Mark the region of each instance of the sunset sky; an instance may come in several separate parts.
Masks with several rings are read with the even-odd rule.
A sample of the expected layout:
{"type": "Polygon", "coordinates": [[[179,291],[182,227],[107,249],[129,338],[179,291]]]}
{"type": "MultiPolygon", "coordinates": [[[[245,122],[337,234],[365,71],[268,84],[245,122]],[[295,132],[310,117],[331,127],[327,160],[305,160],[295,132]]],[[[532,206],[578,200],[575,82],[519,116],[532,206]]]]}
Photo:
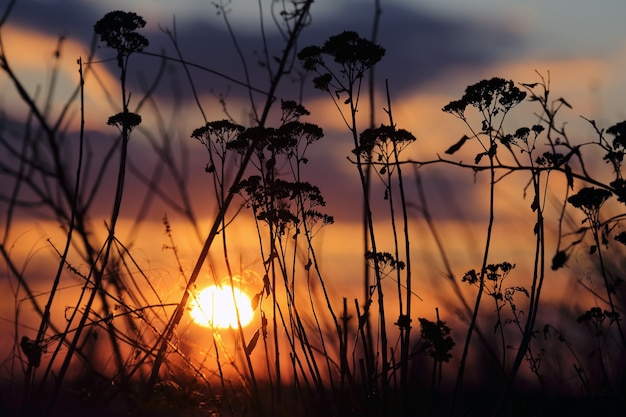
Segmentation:
{"type": "MultiPolygon", "coordinates": [[[[537,72],[550,76],[554,98],[565,97],[574,108],[563,114],[573,138],[592,136],[594,131],[578,116],[594,119],[604,128],[626,119],[626,24],[626,1],[549,0],[506,1],[498,0],[382,0],[378,41],[387,51],[376,71],[377,123],[386,123],[384,85],[388,79],[396,125],[412,132],[418,139],[406,156],[419,161],[433,160],[466,132],[461,122],[440,109],[452,100],[460,98],[467,85],[495,76],[528,83],[540,81],[537,72]]],[[[151,42],[147,52],[176,55],[170,41],[159,28],[172,28],[175,15],[176,31],[184,58],[243,81],[241,66],[217,10],[207,0],[62,0],[18,0],[1,33],[7,59],[32,93],[48,84],[58,35],[66,36],[61,56],[55,113],[77,83],[77,58],[87,56],[94,23],[111,9],[134,11],[149,22],[142,32],[151,42]]],[[[321,262],[335,291],[350,298],[361,296],[360,279],[362,272],[362,245],[353,243],[361,236],[358,180],[355,168],[346,160],[353,146],[339,115],[329,99],[313,90],[308,82],[302,100],[311,113],[309,120],[322,126],[327,136],[313,148],[306,177],[320,188],[327,201],[327,211],[337,222],[320,235],[321,262]]],[[[482,250],[486,204],[484,180],[446,166],[421,170],[431,206],[458,274],[478,266],[482,250]]],[[[173,78],[179,84],[171,86],[168,80],[156,94],[164,115],[175,114],[175,121],[166,118],[168,133],[190,153],[185,167],[201,229],[197,235],[181,216],[168,212],[187,266],[192,264],[214,211],[206,187],[204,148],[189,135],[203,123],[181,68],[177,68],[173,78]],[[181,93],[180,101],[173,100],[174,89],[181,93]]],[[[311,26],[305,30],[299,47],[322,43],[330,36],[349,29],[370,37],[374,8],[374,1],[317,0],[313,5],[311,26]]],[[[526,242],[523,251],[501,244],[496,255],[518,264],[521,271],[532,256],[532,237],[526,222],[532,218],[528,202],[521,194],[526,180],[516,179],[502,186],[496,235],[500,242],[526,242]]],[[[216,95],[224,94],[231,114],[246,126],[250,109],[245,90],[216,76],[197,71],[193,75],[209,121],[225,118],[216,95]]],[[[165,241],[161,219],[168,207],[156,200],[135,239],[135,248],[160,276],[168,276],[175,262],[161,251],[165,241]]],[[[255,53],[260,47],[257,1],[233,0],[228,15],[250,67],[255,69],[255,53]]],[[[46,247],[47,235],[56,233],[53,222],[41,219],[24,221],[13,229],[11,243],[20,242],[23,260],[46,247]]],[[[86,129],[94,136],[116,134],[105,124],[108,116],[115,113],[100,87],[88,80],[86,94],[86,129]]],[[[413,242],[418,269],[427,283],[435,283],[445,275],[424,225],[415,213],[417,234],[413,242]]],[[[25,114],[7,77],[0,73],[0,109],[4,117],[24,120],[25,114]]],[[[153,57],[139,56],[131,61],[130,90],[142,91],[158,65],[153,57]]],[[[257,268],[261,261],[255,253],[255,236],[240,239],[235,245],[243,265],[257,268]]],[[[122,225],[130,225],[145,195],[129,192],[124,204],[122,225]]],[[[98,66],[99,80],[109,93],[119,87],[114,66],[109,62],[98,66]]],[[[137,163],[154,159],[145,138],[131,144],[131,158],[137,163]]],[[[512,116],[509,122],[516,127],[534,122],[531,106],[512,116]]],[[[286,81],[279,93],[285,99],[298,100],[299,87],[286,81]]],[[[108,214],[107,196],[102,211],[94,213],[94,224],[100,227],[108,214]]],[[[264,90],[263,71],[253,71],[252,84],[264,90]]],[[[68,130],[77,132],[79,120],[76,108],[68,130]]],[[[276,32],[268,30],[269,43],[280,49],[276,32]]],[[[100,47],[96,59],[112,58],[111,51],[100,47]]],[[[437,289],[426,284],[415,289],[421,295],[437,289]]],[[[236,226],[231,233],[245,235],[247,226],[236,226]]],[[[175,185],[164,178],[164,189],[172,190],[175,185]]],[[[433,300],[428,298],[428,314],[432,314],[433,300]]],[[[139,182],[129,178],[129,190],[139,182]]],[[[0,279],[6,282],[6,270],[1,270],[0,279]]],[[[143,117],[147,125],[152,119],[148,113],[143,117]]],[[[0,0],[0,13],[8,1],[0,0]]],[[[36,270],[45,269],[38,264],[31,265],[36,270]]]]}
{"type": "MultiPolygon", "coordinates": [[[[621,75],[626,53],[626,30],[620,20],[626,10],[626,5],[618,0],[608,0],[595,5],[585,1],[560,0],[547,2],[536,0],[522,2],[439,0],[390,0],[381,2],[382,11],[378,42],[387,49],[387,55],[376,70],[381,90],[385,79],[389,79],[391,92],[397,101],[404,99],[432,103],[432,112],[438,112],[442,104],[460,95],[467,85],[492,75],[513,78],[519,82],[536,82],[535,71],[551,72],[554,89],[576,103],[577,114],[601,113],[611,121],[624,115],[617,101],[625,88],[621,75]]],[[[33,76],[40,70],[38,82],[44,82],[51,52],[59,35],[68,37],[63,54],[70,71],[81,48],[87,48],[92,38],[93,24],[106,12],[114,9],[131,10],[145,17],[148,22],[144,32],[152,44],[147,51],[158,53],[163,48],[173,56],[172,44],[159,28],[173,29],[175,21],[183,55],[189,60],[237,77],[241,72],[237,57],[231,51],[231,43],[224,33],[224,22],[211,4],[200,0],[177,2],[158,0],[116,0],[105,2],[71,0],[56,2],[41,0],[19,0],[10,16],[7,29],[16,32],[3,40],[16,68],[26,67],[33,76]]],[[[373,1],[320,1],[314,3],[312,24],[303,34],[302,46],[312,43],[320,44],[329,36],[345,30],[355,30],[368,38],[371,32],[374,8],[373,1]]],[[[251,60],[260,47],[258,5],[239,0],[230,3],[228,16],[236,31],[243,53],[251,60]]],[[[208,76],[198,82],[200,87],[224,86],[224,80],[208,76]]],[[[270,44],[276,44],[276,33],[268,28],[270,44]]],[[[253,81],[262,88],[262,80],[253,76],[253,81]]],[[[407,107],[399,102],[395,107],[400,111],[407,107]]],[[[232,85],[232,96],[240,93],[232,85]]],[[[73,69],[67,76],[75,77],[73,69]]],[[[103,49],[98,56],[106,57],[103,49]]]]}

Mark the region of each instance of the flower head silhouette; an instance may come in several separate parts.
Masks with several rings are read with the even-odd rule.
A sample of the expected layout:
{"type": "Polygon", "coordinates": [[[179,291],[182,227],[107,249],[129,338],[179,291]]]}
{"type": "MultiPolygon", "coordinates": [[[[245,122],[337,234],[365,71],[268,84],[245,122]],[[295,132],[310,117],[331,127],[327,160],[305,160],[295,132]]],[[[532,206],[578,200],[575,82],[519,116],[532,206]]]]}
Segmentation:
{"type": "Polygon", "coordinates": [[[135,52],[139,52],[149,45],[148,39],[135,31],[145,26],[146,22],[142,17],[133,12],[113,11],[108,13],[94,25],[94,32],[99,35],[102,41],[109,47],[117,50],[117,56],[118,66],[121,68],[124,62],[124,58],[135,52]]]}

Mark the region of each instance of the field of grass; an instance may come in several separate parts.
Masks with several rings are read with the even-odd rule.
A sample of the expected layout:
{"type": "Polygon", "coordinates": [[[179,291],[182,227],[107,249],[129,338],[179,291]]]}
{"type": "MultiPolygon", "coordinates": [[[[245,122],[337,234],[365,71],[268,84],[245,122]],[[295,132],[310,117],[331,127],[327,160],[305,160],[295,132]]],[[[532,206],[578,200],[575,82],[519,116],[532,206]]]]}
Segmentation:
{"type": "Polygon", "coordinates": [[[162,28],[173,52],[155,52],[142,32],[147,22],[136,12],[112,11],[94,23],[94,41],[88,56],[66,56],[62,38],[53,54],[48,86],[31,86],[11,61],[11,10],[19,0],[0,6],[0,82],[15,101],[0,104],[0,282],[2,290],[0,360],[0,415],[29,416],[485,416],[619,415],[626,407],[626,337],[622,319],[625,305],[626,187],[622,166],[626,145],[626,120],[601,124],[583,117],[584,134],[569,131],[573,104],[551,89],[550,73],[536,73],[536,80],[476,79],[441,109],[460,136],[448,137],[430,157],[423,149],[435,146],[397,124],[394,97],[388,83],[377,87],[384,99],[373,94],[375,66],[385,58],[386,47],[351,30],[335,34],[316,46],[299,43],[315,12],[313,0],[275,2],[271,23],[281,33],[282,44],[269,44],[261,31],[262,49],[255,64],[243,58],[225,1],[214,4],[232,38],[232,55],[241,57],[242,79],[187,60],[174,29],[162,28]],[[241,116],[226,94],[202,90],[202,77],[216,77],[244,92],[246,116],[241,116]],[[327,130],[344,141],[343,172],[331,165],[327,130]],[[60,78],[63,60],[75,62],[76,81],[67,89],[60,78]],[[205,106],[208,95],[219,104],[218,112],[205,106]],[[325,192],[344,181],[352,188],[325,192]],[[183,103],[181,90],[187,91],[194,104],[183,103]],[[201,293],[209,285],[224,290],[201,293]],[[328,109],[321,118],[312,109],[328,109]],[[191,106],[198,118],[184,113],[191,106]]]}

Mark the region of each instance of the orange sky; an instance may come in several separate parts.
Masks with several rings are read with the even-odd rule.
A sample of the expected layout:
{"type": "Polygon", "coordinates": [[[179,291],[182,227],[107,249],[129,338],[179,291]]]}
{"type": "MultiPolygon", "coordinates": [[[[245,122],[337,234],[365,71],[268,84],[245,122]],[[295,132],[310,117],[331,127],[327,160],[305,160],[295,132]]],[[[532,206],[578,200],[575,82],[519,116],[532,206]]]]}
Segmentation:
{"type": "MultiPolygon", "coordinates": [[[[421,161],[433,160],[467,132],[462,123],[440,109],[451,100],[460,98],[466,86],[493,75],[528,83],[539,81],[535,71],[550,75],[553,98],[564,97],[574,107],[562,115],[574,140],[593,138],[594,132],[580,116],[594,118],[605,128],[626,118],[623,101],[626,91],[623,69],[626,65],[626,42],[622,41],[617,53],[582,56],[524,56],[465,66],[450,65],[408,91],[390,81],[394,119],[398,126],[414,133],[418,141],[405,153],[408,158],[421,161]]],[[[191,270],[215,212],[204,169],[207,160],[204,148],[188,135],[203,123],[195,103],[189,100],[177,101],[161,91],[155,103],[146,103],[142,115],[148,134],[138,130],[133,137],[130,159],[146,173],[151,173],[155,159],[149,141],[165,132],[174,140],[173,155],[187,176],[185,180],[198,221],[197,228],[157,198],[134,236],[132,251],[168,302],[177,302],[183,285],[177,273],[174,257],[162,246],[169,244],[160,218],[167,212],[185,270],[191,270]]],[[[353,146],[337,110],[327,98],[306,92],[303,101],[312,114],[308,120],[323,127],[327,136],[313,148],[310,163],[305,169],[305,177],[320,187],[327,200],[327,212],[337,218],[337,224],[326,227],[316,240],[322,272],[339,307],[341,298],[362,298],[362,255],[359,190],[355,167],[346,160],[353,146]]],[[[486,173],[473,178],[470,172],[428,165],[420,170],[430,192],[429,203],[457,279],[467,270],[480,267],[485,239],[485,222],[488,206],[486,173]]],[[[508,261],[517,265],[510,277],[511,282],[528,286],[533,262],[533,220],[529,198],[522,193],[527,179],[523,176],[504,180],[499,186],[491,262],[508,261]]],[[[27,213],[15,218],[5,244],[38,293],[45,297],[56,259],[47,240],[61,248],[64,239],[55,221],[36,219],[27,213]]],[[[415,281],[414,290],[423,300],[415,299],[415,316],[433,318],[435,306],[453,310],[457,299],[445,277],[446,271],[424,220],[412,211],[411,239],[415,281]]],[[[37,103],[44,103],[57,39],[39,31],[9,23],[2,28],[2,38],[7,59],[33,95],[38,94],[37,103]]],[[[114,137],[116,130],[106,125],[106,117],[120,110],[116,103],[112,109],[108,96],[119,97],[119,79],[106,64],[95,64],[99,82],[89,77],[85,88],[86,130],[114,137]]],[[[549,239],[547,257],[549,277],[545,297],[546,303],[570,302],[569,308],[580,309],[582,301],[572,299],[574,294],[589,303],[588,294],[575,283],[594,272],[583,257],[587,247],[580,248],[567,269],[553,274],[548,266],[557,244],[549,239]]],[[[248,215],[241,214],[229,228],[231,263],[262,273],[262,260],[259,254],[255,229],[248,215]]],[[[77,82],[77,57],[87,57],[87,40],[68,39],[64,43],[52,116],[57,114],[77,82]]],[[[141,203],[145,200],[145,184],[130,178],[119,229],[124,240],[141,203]]],[[[0,75],[0,106],[5,117],[25,120],[26,111],[5,74],[0,75]]],[[[112,186],[108,185],[98,197],[101,203],[90,218],[94,234],[104,237],[112,186]]],[[[216,96],[220,90],[200,92],[209,121],[224,118],[216,96]]],[[[229,112],[245,125],[250,107],[240,94],[227,97],[229,112]]],[[[510,129],[535,123],[532,106],[524,104],[508,118],[510,129]]],[[[382,247],[391,247],[384,207],[376,202],[375,212],[382,247]]],[[[2,303],[0,332],[11,330],[15,309],[13,303],[2,303]]],[[[16,302],[25,306],[19,321],[28,330],[37,322],[22,294],[16,302]]],[[[217,240],[211,252],[216,276],[226,275],[217,240]]],[[[165,194],[178,201],[181,197],[172,178],[166,175],[161,181],[165,194]]],[[[71,108],[67,131],[75,138],[80,123],[76,102],[71,108]]],[[[377,89],[377,123],[386,123],[384,90],[377,89]]],[[[0,274],[0,291],[7,294],[16,288],[5,268],[0,274]]],[[[547,202],[547,227],[554,231],[559,207],[547,202]]],[[[554,178],[553,195],[562,200],[565,191],[562,179],[554,178]]],[[[61,324],[67,301],[63,299],[55,306],[56,319],[61,324]]],[[[68,301],[74,294],[76,279],[66,275],[68,301]]],[[[397,290],[394,281],[386,280],[384,290],[391,295],[397,290]]],[[[213,279],[207,269],[198,285],[208,284],[213,279]]],[[[465,297],[471,301],[476,289],[464,288],[465,297]]],[[[133,91],[131,106],[136,105],[142,93],[133,91]]],[[[411,168],[404,171],[415,192],[411,168]]],[[[471,161],[476,149],[466,150],[465,159],[471,161]]],[[[447,320],[456,321],[456,312],[446,311],[447,320]]],[[[368,114],[363,108],[360,123],[364,128],[368,114]]],[[[99,155],[101,143],[94,143],[95,154],[99,155]]],[[[76,268],[85,268],[75,255],[76,268]]],[[[524,29],[514,28],[516,33],[524,35],[524,29]]],[[[5,344],[0,351],[3,355],[9,347],[5,344]]],[[[458,161],[463,153],[449,158],[458,161]]],[[[485,306],[486,315],[493,310],[485,306]]],[[[97,58],[106,56],[101,50],[97,58]]]]}

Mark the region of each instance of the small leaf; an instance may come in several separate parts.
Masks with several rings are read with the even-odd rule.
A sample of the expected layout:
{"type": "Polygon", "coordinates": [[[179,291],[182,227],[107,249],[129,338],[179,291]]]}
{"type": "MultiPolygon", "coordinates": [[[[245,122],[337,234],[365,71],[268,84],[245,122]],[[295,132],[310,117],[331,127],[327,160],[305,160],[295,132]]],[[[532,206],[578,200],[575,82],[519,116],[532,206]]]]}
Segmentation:
{"type": "Polygon", "coordinates": [[[256,310],[259,304],[260,300],[261,296],[262,297],[264,290],[261,290],[259,293],[255,294],[251,301],[251,304],[252,310],[256,310]]]}
{"type": "Polygon", "coordinates": [[[447,154],[453,154],[459,150],[469,138],[467,135],[464,135],[458,142],[448,148],[445,152],[447,154]]]}
{"type": "Polygon", "coordinates": [[[570,164],[565,164],[565,166],[564,167],[567,180],[568,187],[573,190],[573,188],[574,182],[571,167],[568,165],[570,164]]]}
{"type": "Polygon", "coordinates": [[[269,296],[271,292],[271,287],[269,277],[266,273],[263,278],[264,288],[264,289],[266,292],[266,296],[269,296]]]}
{"type": "Polygon", "coordinates": [[[332,80],[332,75],[328,73],[327,73],[313,79],[314,87],[321,90],[325,91],[329,91],[329,85],[332,80]]]}
{"type": "Polygon", "coordinates": [[[533,212],[534,212],[539,209],[539,203],[538,196],[535,196],[531,205],[531,208],[533,212]]]}
{"type": "Polygon", "coordinates": [[[541,125],[533,125],[531,129],[537,135],[541,133],[541,132],[545,130],[543,126],[541,125]]]}
{"type": "Polygon", "coordinates": [[[474,161],[476,165],[477,164],[481,161],[482,157],[486,154],[484,153],[480,153],[476,155],[476,156],[474,161]]]}
{"type": "Polygon", "coordinates": [[[559,101],[566,106],[571,109],[572,109],[572,106],[563,98],[559,98],[559,100],[557,101],[559,101]]]}
{"type": "Polygon", "coordinates": [[[552,260],[552,267],[551,265],[552,270],[556,270],[559,269],[564,266],[568,259],[568,254],[564,251],[561,250],[557,251],[552,260]]]}
{"type": "Polygon", "coordinates": [[[246,355],[249,356],[252,352],[256,346],[257,343],[260,335],[260,329],[257,329],[252,337],[249,342],[245,349],[246,355]]]}
{"type": "Polygon", "coordinates": [[[589,254],[592,255],[597,251],[597,246],[595,245],[591,245],[593,246],[590,246],[589,254]]]}
{"type": "Polygon", "coordinates": [[[268,321],[266,317],[264,312],[262,310],[261,315],[261,328],[264,340],[266,338],[268,334],[267,327],[268,325],[268,321]]]}

